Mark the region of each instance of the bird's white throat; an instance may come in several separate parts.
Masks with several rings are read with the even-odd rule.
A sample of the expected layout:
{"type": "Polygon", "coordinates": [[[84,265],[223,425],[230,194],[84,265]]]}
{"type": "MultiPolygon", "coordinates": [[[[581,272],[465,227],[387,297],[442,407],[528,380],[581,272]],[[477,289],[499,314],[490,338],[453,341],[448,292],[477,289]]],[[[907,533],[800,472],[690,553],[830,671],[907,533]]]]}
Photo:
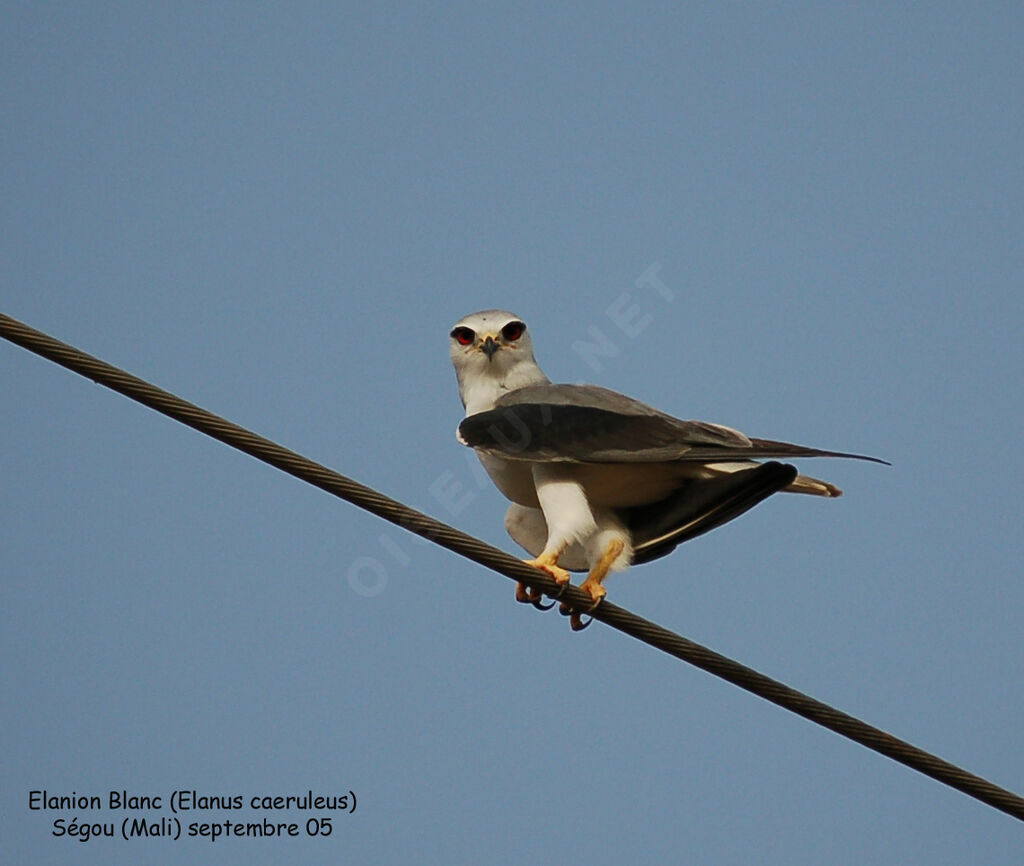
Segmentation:
{"type": "Polygon", "coordinates": [[[465,406],[467,416],[490,410],[502,395],[526,386],[551,382],[532,358],[515,358],[510,365],[496,357],[494,362],[480,363],[481,358],[472,358],[470,363],[456,367],[460,396],[465,406]]]}

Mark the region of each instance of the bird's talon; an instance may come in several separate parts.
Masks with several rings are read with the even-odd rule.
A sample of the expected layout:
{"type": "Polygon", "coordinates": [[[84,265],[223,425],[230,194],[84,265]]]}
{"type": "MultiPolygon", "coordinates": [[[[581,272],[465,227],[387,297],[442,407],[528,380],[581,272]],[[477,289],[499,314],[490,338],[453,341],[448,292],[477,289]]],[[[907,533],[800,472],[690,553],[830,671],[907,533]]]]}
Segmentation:
{"type": "Polygon", "coordinates": [[[606,593],[602,592],[585,611],[581,612],[576,610],[568,603],[563,601],[559,605],[559,614],[570,617],[570,626],[573,631],[581,631],[588,627],[593,620],[592,616],[584,622],[581,617],[585,614],[592,614],[600,604],[606,593]]]}
{"type": "MultiPolygon", "coordinates": [[[[581,631],[588,627],[593,620],[592,616],[584,622],[582,619],[583,614],[573,608],[566,602],[559,603],[559,614],[570,617],[570,627],[575,632],[581,631]]],[[[597,607],[597,602],[585,612],[589,613],[597,607]]]]}
{"type": "Polygon", "coordinates": [[[542,599],[543,595],[538,592],[534,592],[532,588],[521,582],[517,584],[515,596],[517,602],[524,603],[534,603],[542,599]]]}
{"type": "Polygon", "coordinates": [[[573,610],[570,620],[570,627],[575,632],[581,631],[587,628],[593,621],[593,617],[588,618],[586,622],[582,622],[581,615],[577,612],[573,610]]]}
{"type": "Polygon", "coordinates": [[[533,590],[533,588],[523,583],[517,583],[515,596],[517,601],[521,603],[529,603],[539,610],[544,611],[551,609],[554,605],[553,601],[548,604],[543,604],[543,593],[533,590]]]}

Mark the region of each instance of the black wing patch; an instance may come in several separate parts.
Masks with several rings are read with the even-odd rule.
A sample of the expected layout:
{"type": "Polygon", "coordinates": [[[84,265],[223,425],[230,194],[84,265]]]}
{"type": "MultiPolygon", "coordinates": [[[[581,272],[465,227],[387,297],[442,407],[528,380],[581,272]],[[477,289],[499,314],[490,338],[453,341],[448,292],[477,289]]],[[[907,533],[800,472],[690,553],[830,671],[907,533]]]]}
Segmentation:
{"type": "Polygon", "coordinates": [[[765,499],[788,486],[798,475],[794,466],[773,461],[711,479],[695,479],[683,485],[665,499],[653,504],[618,510],[631,532],[634,546],[634,564],[641,564],[669,554],[679,545],[736,518],[765,499]]]}
{"type": "Polygon", "coordinates": [[[698,422],[685,422],[660,414],[629,414],[586,406],[543,403],[519,403],[468,416],[459,425],[459,436],[467,445],[514,459],[586,462],[615,462],[664,461],[684,458],[693,448],[701,446],[727,452],[733,457],[745,450],[737,447],[735,433],[698,422]]]}

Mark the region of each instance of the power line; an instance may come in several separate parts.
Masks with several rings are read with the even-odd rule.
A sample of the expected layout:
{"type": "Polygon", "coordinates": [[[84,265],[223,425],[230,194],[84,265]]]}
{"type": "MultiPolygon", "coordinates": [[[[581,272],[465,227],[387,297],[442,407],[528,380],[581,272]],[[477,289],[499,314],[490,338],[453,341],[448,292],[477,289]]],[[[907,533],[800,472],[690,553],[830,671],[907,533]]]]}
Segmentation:
{"type": "MultiPolygon", "coordinates": [[[[218,440],[507,577],[528,584],[550,596],[556,595],[579,611],[588,609],[593,599],[576,586],[561,587],[546,573],[531,567],[511,555],[344,476],[88,354],[0,313],[0,336],[218,440]]],[[[773,679],[605,600],[592,612],[595,619],[746,690],[1019,819],[1024,821],[1024,798],[773,679]]]]}

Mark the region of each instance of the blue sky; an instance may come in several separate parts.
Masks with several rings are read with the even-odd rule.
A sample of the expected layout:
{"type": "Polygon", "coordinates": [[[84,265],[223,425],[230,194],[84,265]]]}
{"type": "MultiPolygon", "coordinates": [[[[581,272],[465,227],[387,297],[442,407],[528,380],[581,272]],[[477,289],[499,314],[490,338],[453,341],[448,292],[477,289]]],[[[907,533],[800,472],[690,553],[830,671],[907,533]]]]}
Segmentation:
{"type": "MultiPolygon", "coordinates": [[[[467,311],[510,308],[530,323],[539,361],[553,380],[599,382],[681,416],[725,423],[754,435],[880,455],[894,466],[818,461],[803,467],[844,487],[842,500],[777,497],[730,525],[608,582],[612,600],[1014,790],[1024,791],[1020,463],[1014,459],[1022,421],[1023,16],[1017,4],[224,4],[6,3],[0,15],[0,309],[507,550],[502,501],[452,435],[462,413],[447,355],[447,330],[467,311]],[[625,309],[645,326],[628,335],[614,320],[625,309]],[[636,283],[653,266],[666,291],[636,283]],[[581,351],[599,333],[605,354],[581,351]]],[[[563,618],[514,604],[511,583],[9,344],[0,342],[3,739],[1,846],[10,862],[533,862],[894,863],[1019,863],[1024,840],[1019,822],[599,625],[574,636],[563,618]],[[55,814],[28,810],[31,789],[58,793],[267,795],[356,792],[358,806],[327,839],[75,841],[50,835],[55,814]]]]}

